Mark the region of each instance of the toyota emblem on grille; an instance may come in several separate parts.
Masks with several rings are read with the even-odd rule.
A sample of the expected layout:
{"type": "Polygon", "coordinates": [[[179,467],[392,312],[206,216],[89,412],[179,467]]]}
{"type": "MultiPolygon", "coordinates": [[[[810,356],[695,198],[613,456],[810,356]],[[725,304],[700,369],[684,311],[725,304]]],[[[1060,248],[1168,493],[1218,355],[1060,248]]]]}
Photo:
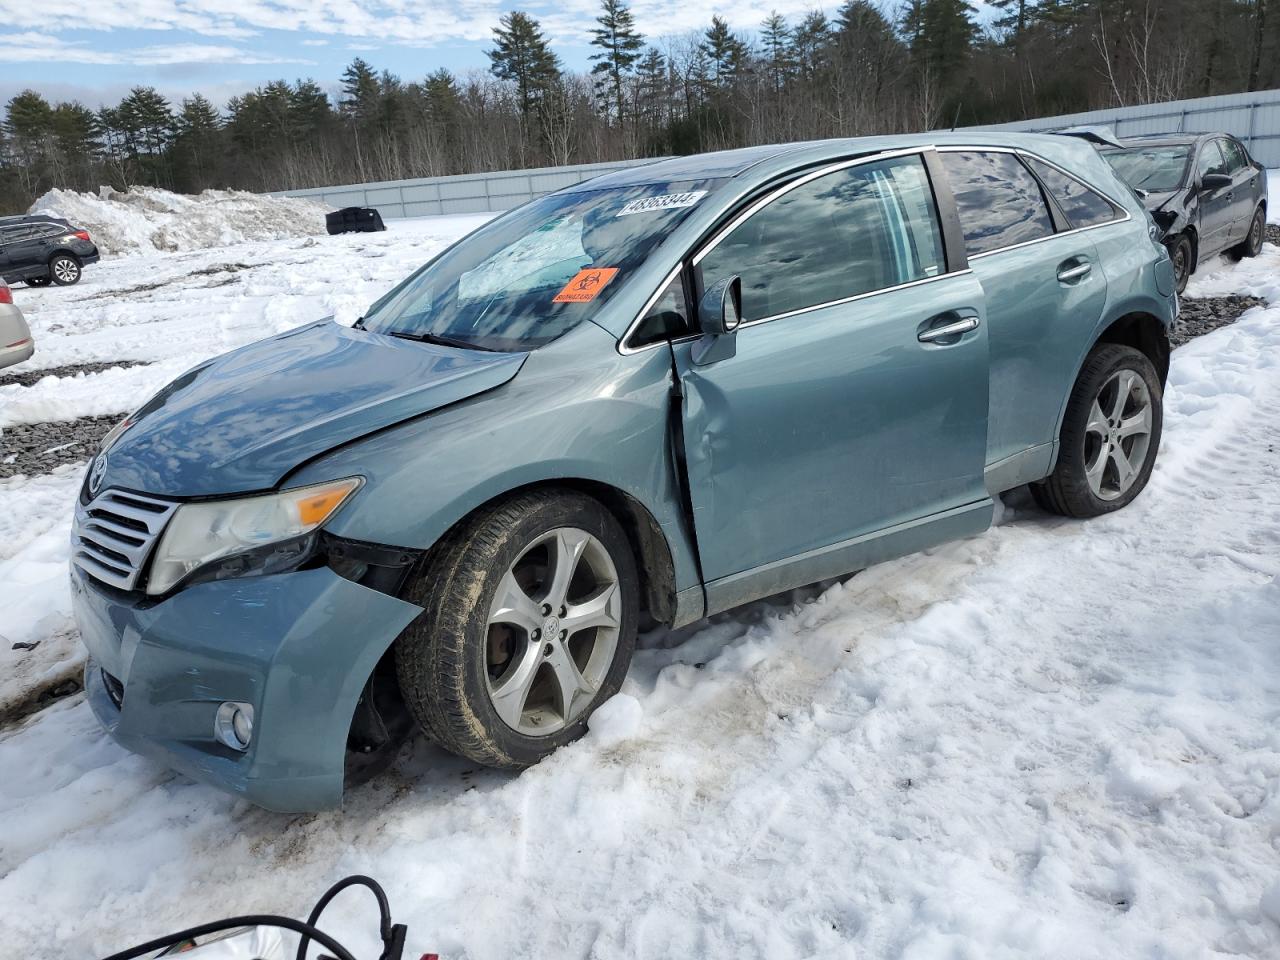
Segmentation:
{"type": "Polygon", "coordinates": [[[89,474],[89,482],[88,486],[90,495],[95,496],[98,492],[106,470],[107,464],[107,459],[105,453],[98,455],[93,462],[89,474]]]}

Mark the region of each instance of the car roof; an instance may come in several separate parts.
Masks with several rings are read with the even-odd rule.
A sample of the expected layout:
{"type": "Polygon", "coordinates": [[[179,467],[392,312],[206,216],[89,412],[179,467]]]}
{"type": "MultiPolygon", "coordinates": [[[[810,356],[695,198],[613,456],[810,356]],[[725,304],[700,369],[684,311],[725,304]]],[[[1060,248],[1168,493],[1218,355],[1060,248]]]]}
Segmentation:
{"type": "MultiPolygon", "coordinates": [[[[651,184],[740,177],[752,172],[775,172],[779,169],[874,153],[952,145],[1020,148],[1043,154],[1050,159],[1073,152],[1072,138],[1048,134],[963,129],[919,134],[889,135],[809,141],[758,146],[663,159],[606,174],[568,188],[563,192],[574,192],[651,184]]],[[[1073,141],[1089,150],[1093,149],[1081,141],[1073,141]]]]}
{"type": "Polygon", "coordinates": [[[64,219],[45,214],[27,214],[23,215],[0,216],[0,226],[29,223],[52,223],[63,226],[70,226],[70,222],[64,219]]]}

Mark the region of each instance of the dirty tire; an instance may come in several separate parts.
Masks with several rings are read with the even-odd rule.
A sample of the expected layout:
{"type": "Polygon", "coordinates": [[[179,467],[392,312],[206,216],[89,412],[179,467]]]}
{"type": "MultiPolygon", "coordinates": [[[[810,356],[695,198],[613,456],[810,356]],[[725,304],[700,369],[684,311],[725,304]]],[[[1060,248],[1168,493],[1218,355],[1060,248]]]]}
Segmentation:
{"type": "Polygon", "coordinates": [[[1184,233],[1165,241],[1175,272],[1176,291],[1179,295],[1184,292],[1193,268],[1193,248],[1190,240],[1184,233]]]}
{"type": "Polygon", "coordinates": [[[79,282],[82,273],[80,262],[74,257],[68,254],[60,253],[51,258],[49,262],[50,276],[54,284],[61,286],[73,285],[79,282]]]}
{"type": "Polygon", "coordinates": [[[1047,511],[1074,518],[1095,517],[1121,509],[1137,497],[1146,486],[1158,455],[1162,424],[1162,386],[1153,365],[1145,354],[1129,346],[1105,343],[1096,346],[1087,357],[1070,396],[1061,431],[1058,459],[1054,472],[1045,480],[1031,485],[1032,494],[1039,505],[1047,511]],[[1086,448],[1088,428],[1094,403],[1105,386],[1121,371],[1130,371],[1140,377],[1147,390],[1151,415],[1147,448],[1130,486],[1115,498],[1105,499],[1094,492],[1086,474],[1089,453],[1086,448]]]}
{"type": "Polygon", "coordinates": [[[1265,213],[1260,205],[1256,210],[1250,224],[1249,231],[1244,240],[1228,252],[1234,259],[1250,258],[1258,256],[1261,251],[1265,238],[1266,230],[1265,213]]]}
{"type": "Polygon", "coordinates": [[[617,692],[627,672],[634,648],[639,612],[638,576],[629,540],[617,521],[599,502],[571,489],[551,489],[524,493],[483,509],[453,530],[433,548],[422,571],[408,585],[405,598],[424,609],[394,644],[397,674],[405,702],[429,737],[444,748],[483,765],[512,769],[528,767],[585,733],[591,711],[617,692]],[[616,647],[601,684],[579,716],[549,736],[529,736],[506,724],[495,709],[489,686],[489,612],[500,581],[539,538],[564,527],[587,532],[603,545],[616,570],[621,602],[616,647]]]}

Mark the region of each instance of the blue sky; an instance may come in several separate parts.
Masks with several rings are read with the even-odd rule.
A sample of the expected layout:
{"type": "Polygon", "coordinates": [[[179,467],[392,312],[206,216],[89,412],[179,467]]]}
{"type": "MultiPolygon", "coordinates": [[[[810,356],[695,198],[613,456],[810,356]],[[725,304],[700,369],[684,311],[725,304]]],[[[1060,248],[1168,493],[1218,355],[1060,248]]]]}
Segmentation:
{"type": "MultiPolygon", "coordinates": [[[[336,90],[342,70],[356,55],[412,81],[441,66],[461,73],[489,68],[483,51],[491,45],[491,32],[502,12],[517,7],[538,18],[566,66],[580,70],[588,67],[589,33],[599,12],[599,0],[502,0],[132,0],[83,0],[51,16],[33,15],[34,0],[0,0],[0,104],[29,86],[54,99],[76,99],[93,108],[117,102],[133,85],[153,85],[175,101],[197,90],[221,106],[231,96],[273,79],[313,78],[329,91],[336,90]]],[[[703,29],[717,13],[741,31],[752,31],[774,9],[794,22],[811,9],[835,10],[840,3],[809,0],[744,0],[703,4],[680,0],[631,0],[638,27],[650,40],[678,37],[703,29]]],[[[879,0],[887,10],[897,6],[896,0],[879,0]]]]}
{"type": "MultiPolygon", "coordinates": [[[[272,79],[312,77],[327,89],[335,88],[343,67],[356,55],[411,80],[441,66],[460,72],[488,67],[485,51],[501,12],[514,7],[530,12],[542,23],[561,59],[573,69],[587,66],[589,32],[599,11],[599,0],[566,0],[527,2],[463,2],[459,0],[89,0],[65,8],[60,16],[31,16],[32,0],[0,0],[0,85],[0,103],[27,86],[55,99],[77,99],[93,108],[117,101],[132,85],[154,85],[173,100],[199,89],[220,105],[230,96],[272,79]]],[[[705,5],[673,0],[634,0],[632,7],[639,27],[648,37],[676,36],[704,28],[716,12],[742,30],[753,30],[771,9],[794,19],[816,6],[830,13],[838,4],[799,0],[753,0],[705,5]]]]}

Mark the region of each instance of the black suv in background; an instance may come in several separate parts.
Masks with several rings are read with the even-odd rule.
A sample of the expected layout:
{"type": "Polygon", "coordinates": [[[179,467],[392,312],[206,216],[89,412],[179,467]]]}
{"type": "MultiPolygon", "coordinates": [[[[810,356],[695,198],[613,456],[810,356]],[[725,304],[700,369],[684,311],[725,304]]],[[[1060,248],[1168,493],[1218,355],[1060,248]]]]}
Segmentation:
{"type": "Polygon", "coordinates": [[[8,284],[22,280],[29,286],[68,285],[78,282],[84,265],[99,260],[99,252],[86,230],[75,227],[66,220],[39,214],[0,218],[0,275],[8,284]]]}
{"type": "Polygon", "coordinates": [[[1098,148],[1123,180],[1135,190],[1159,227],[1175,268],[1179,294],[1196,267],[1221,253],[1237,256],[1255,256],[1260,252],[1265,234],[1267,187],[1265,169],[1251,158],[1243,144],[1229,134],[1153,134],[1118,140],[1098,148]]]}

